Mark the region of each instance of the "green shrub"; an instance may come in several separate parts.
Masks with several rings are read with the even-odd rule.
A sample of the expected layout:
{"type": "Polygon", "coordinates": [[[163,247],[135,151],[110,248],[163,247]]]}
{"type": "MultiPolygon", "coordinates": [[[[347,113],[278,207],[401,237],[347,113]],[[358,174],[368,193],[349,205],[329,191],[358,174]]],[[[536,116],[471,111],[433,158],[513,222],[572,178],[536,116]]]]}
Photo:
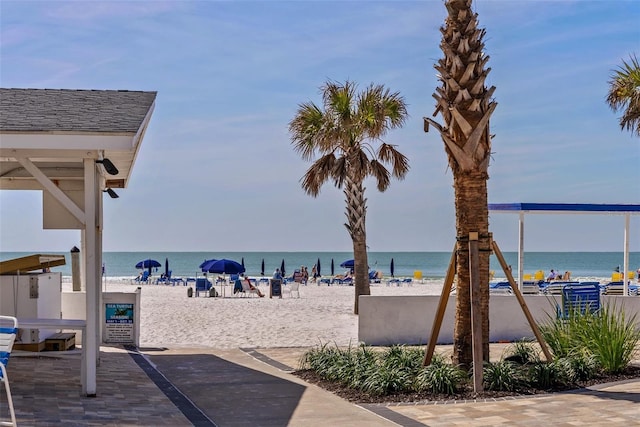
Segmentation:
{"type": "Polygon", "coordinates": [[[417,391],[426,390],[434,393],[443,394],[447,394],[451,395],[456,393],[465,385],[468,380],[467,374],[461,368],[446,363],[442,357],[438,356],[433,358],[432,363],[419,371],[415,379],[415,387],[417,391]]]}
{"type": "Polygon", "coordinates": [[[631,360],[635,348],[640,340],[640,330],[636,326],[636,314],[627,319],[623,310],[605,304],[595,313],[586,313],[570,312],[566,319],[560,319],[550,316],[546,323],[540,324],[540,329],[545,340],[553,352],[556,358],[573,357],[577,355],[593,355],[599,364],[606,372],[617,373],[625,369],[631,360]]]}
{"type": "Polygon", "coordinates": [[[521,374],[514,363],[504,360],[493,363],[486,363],[483,369],[483,383],[485,389],[496,391],[516,391],[522,382],[521,374]]]}
{"type": "Polygon", "coordinates": [[[540,359],[538,350],[530,340],[522,339],[511,344],[505,351],[505,358],[503,359],[521,364],[527,364],[539,361],[540,359]]]}
{"type": "Polygon", "coordinates": [[[593,319],[589,328],[582,332],[582,338],[585,344],[593,353],[604,370],[611,373],[618,373],[625,369],[631,361],[635,348],[640,340],[640,330],[636,326],[636,313],[627,320],[623,310],[616,310],[615,306],[604,305],[593,319]]]}
{"type": "Polygon", "coordinates": [[[551,362],[547,362],[541,361],[533,363],[528,370],[528,382],[539,389],[546,390],[552,389],[572,383],[571,379],[574,375],[569,364],[566,363],[566,359],[558,359],[551,362]]]}
{"type": "Polygon", "coordinates": [[[588,352],[583,351],[572,355],[568,358],[571,368],[575,374],[575,379],[585,381],[593,378],[597,375],[601,368],[596,357],[588,352]]]}
{"type": "Polygon", "coordinates": [[[360,389],[366,392],[376,395],[382,395],[395,392],[408,391],[412,390],[413,378],[408,370],[396,367],[389,366],[385,364],[381,364],[375,369],[370,371],[367,376],[363,380],[361,384],[360,389]]]}

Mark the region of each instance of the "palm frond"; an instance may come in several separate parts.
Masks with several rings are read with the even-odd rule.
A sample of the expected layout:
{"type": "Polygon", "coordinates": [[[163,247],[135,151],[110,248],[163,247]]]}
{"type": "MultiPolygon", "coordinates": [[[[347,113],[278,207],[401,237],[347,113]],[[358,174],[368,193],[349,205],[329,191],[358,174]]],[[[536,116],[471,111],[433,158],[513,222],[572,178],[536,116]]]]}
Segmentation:
{"type": "Polygon", "coordinates": [[[609,81],[609,90],[606,98],[606,102],[614,112],[622,110],[622,116],[620,117],[619,124],[623,130],[628,130],[640,137],[640,63],[635,55],[631,55],[629,62],[623,60],[623,65],[616,70],[609,81]]]}
{"type": "Polygon", "coordinates": [[[332,152],[317,160],[306,172],[301,181],[302,188],[310,195],[313,197],[317,197],[323,184],[330,178],[333,176],[333,171],[336,163],[336,159],[332,152]]]}
{"type": "Polygon", "coordinates": [[[377,184],[377,188],[381,193],[387,190],[390,184],[390,174],[384,165],[377,160],[373,159],[370,163],[369,167],[372,176],[376,179],[377,184]]]}
{"type": "Polygon", "coordinates": [[[331,175],[334,181],[335,186],[340,189],[342,188],[348,172],[346,157],[342,156],[337,158],[335,162],[331,171],[331,175]]]}
{"type": "Polygon", "coordinates": [[[393,169],[393,175],[395,178],[402,179],[406,176],[410,168],[408,158],[397,150],[394,145],[383,143],[380,146],[377,154],[380,160],[385,163],[391,164],[393,169]]]}
{"type": "Polygon", "coordinates": [[[300,104],[296,115],[293,120],[289,123],[289,129],[294,148],[301,156],[305,160],[311,159],[318,144],[318,141],[322,139],[323,131],[326,127],[324,113],[313,102],[300,104]]]}

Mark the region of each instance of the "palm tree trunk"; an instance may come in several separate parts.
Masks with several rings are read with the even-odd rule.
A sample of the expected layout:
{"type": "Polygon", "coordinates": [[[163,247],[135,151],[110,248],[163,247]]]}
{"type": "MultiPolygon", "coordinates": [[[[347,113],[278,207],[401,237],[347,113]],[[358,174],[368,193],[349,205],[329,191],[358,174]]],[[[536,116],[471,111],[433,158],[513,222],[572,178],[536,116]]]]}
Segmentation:
{"type": "Polygon", "coordinates": [[[364,188],[361,182],[355,182],[349,178],[345,182],[344,192],[346,197],[346,215],[349,223],[345,225],[349,232],[352,239],[354,256],[354,285],[355,291],[354,314],[358,314],[359,307],[358,302],[360,295],[370,295],[370,290],[368,274],[368,259],[366,243],[366,201],[364,197],[364,188]]]}
{"type": "Polygon", "coordinates": [[[483,357],[485,361],[489,361],[489,279],[490,241],[488,220],[486,172],[470,172],[455,174],[454,179],[456,214],[456,227],[458,235],[457,254],[457,289],[456,310],[457,314],[454,329],[453,363],[461,365],[466,368],[472,367],[472,340],[470,286],[470,270],[468,237],[470,232],[479,232],[480,306],[482,315],[483,357]]]}

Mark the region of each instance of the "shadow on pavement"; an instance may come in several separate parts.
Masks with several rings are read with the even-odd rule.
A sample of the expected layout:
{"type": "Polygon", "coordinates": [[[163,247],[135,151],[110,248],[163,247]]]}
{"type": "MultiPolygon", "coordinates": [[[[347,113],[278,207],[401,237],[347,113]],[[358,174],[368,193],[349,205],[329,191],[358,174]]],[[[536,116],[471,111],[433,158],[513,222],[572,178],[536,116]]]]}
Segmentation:
{"type": "MultiPolygon", "coordinates": [[[[214,423],[220,426],[282,426],[288,424],[306,388],[302,385],[230,362],[213,355],[205,354],[167,355],[155,354],[146,356],[161,374],[214,423]]],[[[199,424],[196,420],[192,420],[195,426],[199,424]]],[[[204,423],[200,425],[212,425],[204,423]]]]}

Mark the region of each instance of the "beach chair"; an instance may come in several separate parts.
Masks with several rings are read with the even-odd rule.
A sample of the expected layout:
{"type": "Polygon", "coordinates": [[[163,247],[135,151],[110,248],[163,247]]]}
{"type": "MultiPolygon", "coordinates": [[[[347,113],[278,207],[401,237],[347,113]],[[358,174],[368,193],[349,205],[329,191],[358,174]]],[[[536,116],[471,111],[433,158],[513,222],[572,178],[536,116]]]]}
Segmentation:
{"type": "Polygon", "coordinates": [[[293,293],[297,293],[297,298],[300,298],[299,288],[301,283],[297,282],[291,282],[291,283],[283,287],[283,292],[288,292],[291,297],[293,297],[293,293]]]}
{"type": "Polygon", "coordinates": [[[9,358],[11,354],[17,333],[18,323],[16,317],[6,316],[0,316],[0,380],[4,385],[7,398],[8,407],[11,421],[0,421],[0,425],[7,426],[17,426],[11,393],[6,368],[9,358]]]}
{"type": "MultiPolygon", "coordinates": [[[[606,295],[624,295],[624,284],[621,280],[617,282],[610,282],[605,285],[603,293],[606,295]]],[[[638,289],[637,285],[628,284],[628,295],[638,296],[638,289]]]]}
{"type": "Polygon", "coordinates": [[[133,283],[140,284],[149,284],[150,274],[148,270],[144,270],[142,273],[142,275],[136,277],[133,281],[133,283]]]}
{"type": "Polygon", "coordinates": [[[597,312],[600,308],[601,304],[600,297],[600,288],[598,283],[590,282],[572,283],[565,284],[562,288],[562,305],[557,307],[558,318],[566,319],[572,315],[583,314],[588,312],[593,313],[597,312]]]}
{"type": "Polygon", "coordinates": [[[244,281],[240,281],[240,285],[241,289],[239,293],[243,296],[255,294],[255,295],[259,295],[259,291],[256,289],[251,289],[250,285],[244,281]]]}
{"type": "Polygon", "coordinates": [[[494,282],[489,284],[489,290],[490,294],[512,294],[513,292],[510,283],[507,281],[503,281],[501,282],[494,282]]]}
{"type": "Polygon", "coordinates": [[[523,281],[522,294],[526,294],[533,295],[539,294],[541,291],[540,285],[537,282],[533,281],[523,281]]]}
{"type": "Polygon", "coordinates": [[[379,276],[378,271],[372,270],[369,273],[369,279],[370,283],[381,283],[381,279],[379,276]]]}
{"type": "Polygon", "coordinates": [[[389,286],[393,284],[397,285],[395,286],[400,286],[401,280],[397,278],[392,278],[387,281],[387,286],[389,286]]]}
{"type": "Polygon", "coordinates": [[[332,282],[332,283],[336,284],[347,285],[353,285],[353,278],[351,277],[346,277],[344,278],[334,278],[332,282]]]}
{"type": "Polygon", "coordinates": [[[195,283],[195,293],[196,297],[199,297],[199,292],[203,291],[206,292],[210,291],[212,289],[213,285],[208,279],[204,278],[196,278],[195,283]]]}

